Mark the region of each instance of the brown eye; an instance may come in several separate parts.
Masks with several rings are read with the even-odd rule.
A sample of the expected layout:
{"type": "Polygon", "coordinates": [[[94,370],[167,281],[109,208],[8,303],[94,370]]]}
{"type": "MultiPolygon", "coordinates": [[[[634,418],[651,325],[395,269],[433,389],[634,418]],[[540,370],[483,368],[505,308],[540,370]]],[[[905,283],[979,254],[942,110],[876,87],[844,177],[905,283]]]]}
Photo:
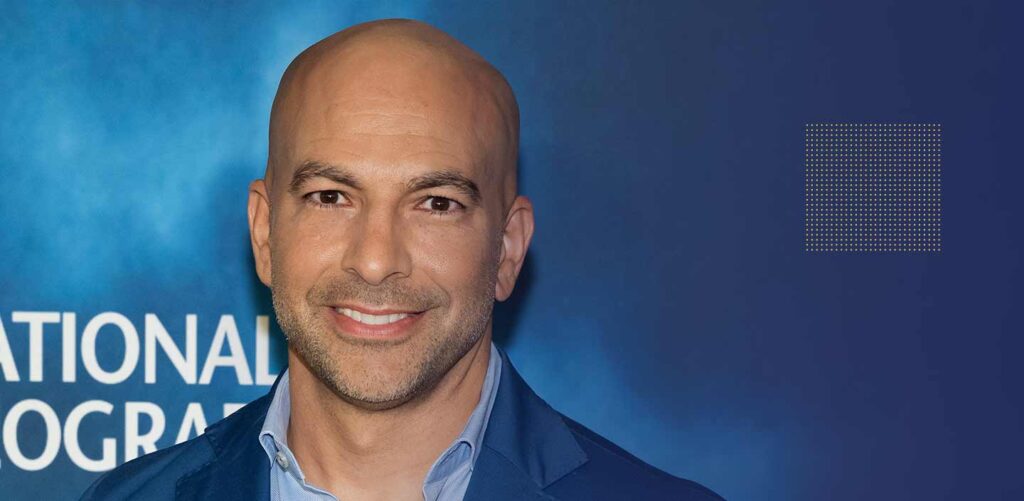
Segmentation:
{"type": "Polygon", "coordinates": [[[440,211],[445,211],[449,210],[451,200],[443,198],[437,197],[433,197],[430,202],[431,210],[440,211]]]}
{"type": "Polygon", "coordinates": [[[341,192],[330,191],[326,192],[316,192],[316,201],[325,205],[335,205],[341,201],[341,192]]]}
{"type": "Polygon", "coordinates": [[[419,207],[428,211],[432,214],[440,216],[453,215],[461,210],[465,208],[460,202],[445,197],[437,196],[429,196],[421,202],[419,207]]]}
{"type": "Polygon", "coordinates": [[[314,192],[307,194],[303,197],[307,203],[311,204],[315,207],[326,209],[340,209],[348,204],[348,200],[343,193],[336,190],[325,190],[320,192],[314,192]]]}
{"type": "Polygon", "coordinates": [[[420,208],[428,210],[431,214],[441,216],[452,215],[467,207],[461,204],[463,203],[447,198],[434,196],[432,197],[428,197],[422,202],[420,202],[420,208]]]}

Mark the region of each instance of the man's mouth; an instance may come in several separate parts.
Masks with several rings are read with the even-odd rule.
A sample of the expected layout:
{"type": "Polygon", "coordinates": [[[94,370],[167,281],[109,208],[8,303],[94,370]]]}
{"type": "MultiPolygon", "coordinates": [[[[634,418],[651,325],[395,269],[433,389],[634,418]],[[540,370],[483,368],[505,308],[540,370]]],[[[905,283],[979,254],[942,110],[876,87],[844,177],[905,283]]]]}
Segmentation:
{"type": "Polygon", "coordinates": [[[381,325],[392,324],[415,314],[410,312],[397,313],[373,314],[362,312],[348,308],[335,308],[336,312],[341,314],[358,322],[369,325],[381,325]]]}
{"type": "Polygon", "coordinates": [[[371,308],[358,305],[347,305],[332,305],[329,310],[334,323],[342,333],[352,337],[374,340],[393,339],[405,338],[413,333],[412,328],[426,311],[416,311],[406,308],[371,308]]]}

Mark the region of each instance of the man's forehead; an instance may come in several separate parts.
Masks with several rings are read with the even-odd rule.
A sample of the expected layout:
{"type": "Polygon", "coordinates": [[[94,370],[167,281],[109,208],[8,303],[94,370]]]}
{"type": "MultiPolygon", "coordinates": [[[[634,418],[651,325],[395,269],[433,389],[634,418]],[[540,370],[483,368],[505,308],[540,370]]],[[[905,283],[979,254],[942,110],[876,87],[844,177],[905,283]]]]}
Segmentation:
{"type": "Polygon", "coordinates": [[[295,82],[294,97],[289,104],[296,108],[300,126],[341,129],[354,128],[358,130],[398,134],[409,128],[411,134],[423,134],[431,128],[437,129],[436,136],[447,135],[452,140],[465,133],[488,133],[501,135],[502,110],[498,107],[494,89],[478,75],[449,61],[447,57],[429,53],[420,55],[406,51],[392,51],[386,46],[370,46],[362,50],[339,51],[337,56],[309,69],[307,77],[295,82]]]}
{"type": "Polygon", "coordinates": [[[497,138],[490,123],[469,106],[446,106],[442,103],[422,102],[415,93],[405,97],[374,96],[365,92],[358,96],[335,95],[335,99],[311,100],[297,113],[295,126],[289,138],[298,148],[315,144],[318,148],[329,147],[332,141],[340,142],[338,147],[352,149],[370,149],[377,144],[404,150],[407,146],[409,153],[433,149],[467,155],[470,149],[488,149],[497,138]]]}
{"type": "Polygon", "coordinates": [[[513,169],[518,138],[518,112],[511,91],[501,75],[471,50],[436,29],[419,23],[400,23],[397,32],[387,22],[379,34],[367,35],[362,27],[354,28],[359,37],[346,34],[347,30],[318,43],[299,56],[288,69],[275,100],[271,123],[271,164],[280,164],[287,173],[306,161],[333,161],[329,156],[348,157],[349,164],[363,157],[387,158],[396,163],[433,163],[466,170],[482,164],[513,169]]]}
{"type": "Polygon", "coordinates": [[[482,102],[465,92],[460,93],[459,84],[446,88],[431,81],[417,87],[411,82],[391,81],[385,84],[372,84],[373,80],[342,77],[337,85],[314,86],[314,91],[304,95],[294,118],[295,122],[288,135],[279,139],[291,144],[290,164],[312,158],[348,164],[376,163],[380,166],[418,164],[434,165],[446,164],[450,167],[468,171],[483,166],[504,141],[496,124],[496,112],[485,108],[482,102]]]}
{"type": "Polygon", "coordinates": [[[482,132],[487,125],[480,124],[468,113],[461,113],[457,110],[443,110],[438,106],[422,107],[396,100],[373,99],[368,102],[356,99],[334,101],[319,107],[308,107],[298,114],[296,126],[285,140],[290,143],[289,165],[294,166],[308,160],[347,165],[353,170],[380,173],[383,169],[414,175],[419,171],[435,169],[455,169],[473,176],[487,164],[496,139],[482,132]]]}
{"type": "Polygon", "coordinates": [[[486,163],[472,157],[470,153],[426,137],[415,135],[337,134],[329,137],[298,142],[291,160],[279,171],[290,178],[304,165],[310,163],[343,166],[348,173],[361,178],[393,182],[404,182],[408,179],[430,172],[447,171],[458,172],[465,176],[485,182],[489,175],[486,163]]]}

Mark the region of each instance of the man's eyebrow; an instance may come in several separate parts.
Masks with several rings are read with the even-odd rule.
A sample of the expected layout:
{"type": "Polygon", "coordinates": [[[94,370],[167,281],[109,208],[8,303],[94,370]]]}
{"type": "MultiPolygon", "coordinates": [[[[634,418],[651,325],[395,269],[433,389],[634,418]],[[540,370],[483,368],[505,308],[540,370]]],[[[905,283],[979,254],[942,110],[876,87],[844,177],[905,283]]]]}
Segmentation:
{"type": "Polygon", "coordinates": [[[343,167],[321,163],[314,161],[305,161],[293,174],[289,187],[289,191],[294,194],[298,192],[307,181],[317,177],[322,177],[340,184],[346,184],[357,190],[362,189],[355,176],[343,167]]]}
{"type": "MultiPolygon", "coordinates": [[[[481,193],[476,183],[461,173],[451,170],[440,170],[442,171],[431,172],[411,179],[407,184],[407,189],[412,192],[434,188],[448,186],[453,187],[472,199],[474,203],[479,204],[482,197],[481,193]]],[[[289,191],[293,193],[299,192],[304,184],[313,178],[322,177],[337,183],[347,185],[357,190],[362,190],[362,186],[351,172],[343,167],[315,161],[306,161],[295,171],[290,182],[289,191]]]]}
{"type": "Polygon", "coordinates": [[[410,180],[407,185],[408,190],[412,192],[433,188],[448,186],[453,187],[472,199],[475,204],[479,204],[481,199],[481,193],[476,183],[459,172],[451,170],[443,170],[422,175],[410,180]]]}

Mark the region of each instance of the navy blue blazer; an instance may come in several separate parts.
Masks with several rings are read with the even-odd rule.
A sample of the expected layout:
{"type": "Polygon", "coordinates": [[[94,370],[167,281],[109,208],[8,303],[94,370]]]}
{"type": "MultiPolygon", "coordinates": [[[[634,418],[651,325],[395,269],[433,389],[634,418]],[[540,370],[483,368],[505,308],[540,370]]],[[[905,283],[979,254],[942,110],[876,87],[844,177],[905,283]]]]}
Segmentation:
{"type": "MultiPolygon", "coordinates": [[[[692,481],[676,478],[645,463],[600,436],[554,410],[530,389],[511,365],[505,352],[499,349],[503,364],[499,386],[480,452],[464,499],[472,501],[533,500],[673,500],[693,501],[722,500],[714,492],[692,481]]],[[[258,438],[276,383],[269,393],[207,428],[204,434],[186,442],[137,458],[101,476],[83,495],[83,501],[132,499],[153,500],[269,501],[270,462],[258,438]]]]}

